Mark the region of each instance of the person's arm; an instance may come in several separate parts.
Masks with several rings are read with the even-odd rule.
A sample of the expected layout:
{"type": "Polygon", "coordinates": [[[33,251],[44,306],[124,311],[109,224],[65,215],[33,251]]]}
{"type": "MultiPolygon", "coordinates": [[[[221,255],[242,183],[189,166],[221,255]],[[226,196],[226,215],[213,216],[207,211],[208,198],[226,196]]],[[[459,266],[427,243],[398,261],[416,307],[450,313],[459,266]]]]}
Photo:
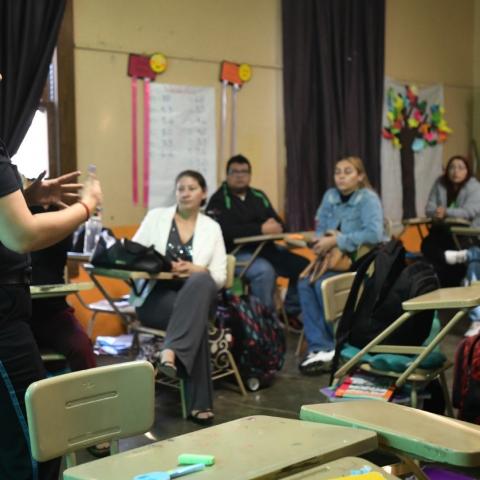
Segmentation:
{"type": "Polygon", "coordinates": [[[346,252],[353,252],[362,245],[374,245],[380,243],[383,238],[383,211],[379,197],[373,191],[364,191],[365,197],[360,206],[360,215],[362,227],[359,230],[346,234],[340,232],[336,236],[336,243],[339,249],[346,252]]]}
{"type": "Polygon", "coordinates": [[[425,213],[427,217],[434,217],[436,214],[436,209],[440,206],[437,197],[439,186],[438,180],[436,181],[435,181],[431,189],[425,209],[425,213]]]}
{"type": "Polygon", "coordinates": [[[449,208],[446,209],[446,216],[471,220],[480,215],[480,183],[476,182],[471,185],[467,185],[463,188],[468,188],[467,195],[464,203],[461,207],[449,208]]]}
{"type": "MultiPolygon", "coordinates": [[[[56,243],[64,238],[87,219],[87,212],[84,205],[77,203],[63,210],[32,215],[28,208],[25,198],[20,189],[0,198],[0,241],[8,248],[19,253],[42,249],[56,243]]],[[[102,198],[101,188],[98,180],[92,179],[87,181],[81,198],[91,215],[102,198]]]]}
{"type": "Polygon", "coordinates": [[[171,270],[179,273],[190,274],[197,272],[208,271],[212,277],[216,284],[218,289],[220,289],[225,285],[227,272],[226,273],[227,264],[226,251],[222,233],[220,227],[216,224],[212,229],[212,233],[210,237],[213,242],[212,249],[212,255],[208,265],[205,266],[186,261],[172,262],[173,269],[171,270]]]}
{"type": "Polygon", "coordinates": [[[216,284],[218,289],[220,289],[225,285],[227,273],[227,263],[226,250],[225,245],[220,227],[216,225],[216,232],[214,242],[213,253],[212,258],[208,266],[208,269],[212,277],[216,284]]]}
{"type": "Polygon", "coordinates": [[[83,186],[82,184],[77,182],[78,178],[81,173],[80,171],[75,171],[52,179],[43,180],[44,172],[27,187],[24,189],[24,195],[27,205],[32,206],[38,205],[45,206],[53,205],[64,208],[78,201],[80,196],[79,192],[83,186]]]}
{"type": "Polygon", "coordinates": [[[328,190],[324,195],[321,203],[316,213],[315,218],[315,233],[317,237],[321,237],[325,234],[329,227],[328,223],[328,219],[332,217],[333,213],[333,204],[327,200],[327,195],[330,195],[328,190]]]}

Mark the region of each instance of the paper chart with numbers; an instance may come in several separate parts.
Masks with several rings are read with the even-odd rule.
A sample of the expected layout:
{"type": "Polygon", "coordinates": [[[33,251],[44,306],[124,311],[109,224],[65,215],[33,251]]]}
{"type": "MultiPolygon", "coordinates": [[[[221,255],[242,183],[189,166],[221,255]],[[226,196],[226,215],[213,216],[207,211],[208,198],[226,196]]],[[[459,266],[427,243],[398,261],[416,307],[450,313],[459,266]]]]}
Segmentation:
{"type": "Polygon", "coordinates": [[[149,198],[148,207],[169,206],[175,204],[175,194],[174,181],[177,174],[184,170],[189,169],[197,170],[205,176],[210,193],[216,190],[217,184],[215,118],[215,93],[213,87],[201,87],[152,83],[150,87],[150,152],[149,198]]]}

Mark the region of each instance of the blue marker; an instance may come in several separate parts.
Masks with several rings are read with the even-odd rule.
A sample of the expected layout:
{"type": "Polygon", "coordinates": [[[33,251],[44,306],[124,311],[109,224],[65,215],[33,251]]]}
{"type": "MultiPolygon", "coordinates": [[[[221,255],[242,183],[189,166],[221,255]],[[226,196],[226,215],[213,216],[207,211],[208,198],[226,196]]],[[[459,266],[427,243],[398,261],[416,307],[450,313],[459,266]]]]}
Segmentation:
{"type": "Polygon", "coordinates": [[[195,464],[193,465],[184,466],[165,472],[151,472],[135,476],[132,480],[169,480],[185,475],[203,470],[206,466],[203,464],[195,464]]]}

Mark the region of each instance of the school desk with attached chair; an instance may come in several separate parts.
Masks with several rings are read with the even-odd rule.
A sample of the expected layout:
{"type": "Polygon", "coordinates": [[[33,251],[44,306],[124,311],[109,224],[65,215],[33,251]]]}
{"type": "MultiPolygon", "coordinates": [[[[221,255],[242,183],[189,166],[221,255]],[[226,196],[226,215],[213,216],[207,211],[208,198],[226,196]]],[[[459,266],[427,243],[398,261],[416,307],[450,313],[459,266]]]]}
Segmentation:
{"type": "Polygon", "coordinates": [[[64,480],[132,480],[136,475],[156,471],[165,471],[176,467],[178,456],[184,453],[213,455],[216,463],[191,477],[208,480],[241,480],[282,478],[345,456],[360,455],[375,450],[378,444],[375,433],[356,429],[336,427],[290,419],[266,416],[250,416],[179,436],[121,453],[116,456],[102,459],[67,469],[64,473],[64,480]]]}
{"type": "Polygon", "coordinates": [[[456,468],[465,469],[466,474],[478,478],[480,463],[480,430],[479,426],[401,405],[375,400],[356,400],[347,402],[307,405],[301,407],[300,418],[307,421],[373,431],[378,433],[380,448],[394,454],[406,464],[419,480],[430,480],[419,468],[418,462],[434,463],[456,468]]]}

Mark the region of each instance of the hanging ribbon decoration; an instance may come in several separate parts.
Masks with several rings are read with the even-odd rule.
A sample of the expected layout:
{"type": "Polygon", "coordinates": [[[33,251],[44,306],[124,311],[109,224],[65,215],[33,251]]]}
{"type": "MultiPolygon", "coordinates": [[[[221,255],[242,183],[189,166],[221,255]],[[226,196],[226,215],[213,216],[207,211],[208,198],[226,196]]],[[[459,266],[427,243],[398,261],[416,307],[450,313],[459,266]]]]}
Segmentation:
{"type": "Polygon", "coordinates": [[[128,65],[128,75],[132,78],[131,83],[131,92],[132,100],[131,104],[132,142],[132,199],[135,206],[139,204],[138,181],[138,129],[137,125],[138,121],[138,79],[143,79],[143,109],[144,113],[143,120],[143,194],[142,198],[144,207],[148,207],[149,188],[150,154],[150,82],[155,80],[156,74],[163,73],[167,67],[167,61],[164,55],[160,53],[156,53],[150,56],[146,56],[134,54],[129,54],[128,65]]]}
{"type": "Polygon", "coordinates": [[[237,94],[244,83],[250,80],[252,73],[251,67],[247,64],[239,64],[226,61],[222,61],[221,68],[220,79],[222,83],[221,120],[220,118],[220,139],[219,158],[221,162],[225,161],[225,145],[227,114],[228,103],[227,94],[227,86],[232,85],[231,104],[231,119],[230,156],[234,156],[237,152],[236,129],[237,121],[236,117],[237,111],[237,94]]]}

